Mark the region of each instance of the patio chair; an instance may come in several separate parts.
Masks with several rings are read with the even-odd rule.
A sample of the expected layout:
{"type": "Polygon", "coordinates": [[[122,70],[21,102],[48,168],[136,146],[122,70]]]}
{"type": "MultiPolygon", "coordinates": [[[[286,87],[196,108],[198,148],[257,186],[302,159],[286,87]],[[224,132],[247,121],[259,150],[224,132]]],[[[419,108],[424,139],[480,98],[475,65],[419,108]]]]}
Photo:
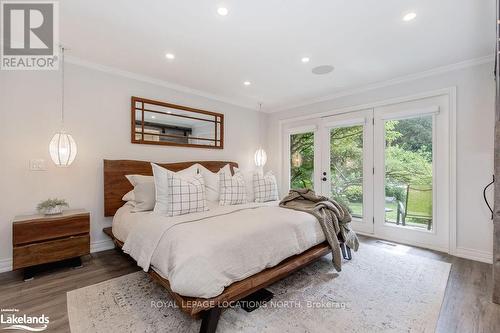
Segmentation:
{"type": "Polygon", "coordinates": [[[397,222],[398,226],[401,223],[404,227],[406,224],[406,218],[421,219],[427,221],[427,229],[431,231],[432,221],[432,208],[433,200],[432,195],[433,193],[431,185],[408,185],[407,190],[406,201],[404,205],[401,201],[398,201],[397,212],[397,222]]]}

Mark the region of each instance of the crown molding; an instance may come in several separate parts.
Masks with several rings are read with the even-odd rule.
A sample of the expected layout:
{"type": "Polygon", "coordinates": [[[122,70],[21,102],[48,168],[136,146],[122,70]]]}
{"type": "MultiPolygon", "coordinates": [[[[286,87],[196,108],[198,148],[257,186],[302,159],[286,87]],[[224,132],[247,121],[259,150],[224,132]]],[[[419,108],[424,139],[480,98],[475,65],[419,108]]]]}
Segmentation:
{"type": "MultiPolygon", "coordinates": [[[[489,63],[494,61],[494,55],[489,55],[452,64],[387,80],[373,83],[349,89],[344,90],[331,94],[315,98],[305,100],[301,102],[288,104],[277,108],[272,108],[261,111],[267,113],[274,113],[293,109],[340,98],[399,84],[433,76],[439,75],[461,69],[489,63]]],[[[185,93],[232,105],[255,111],[255,103],[243,103],[240,101],[195,89],[148,76],[84,60],[77,57],[66,55],[66,62],[99,71],[167,88],[178,92],[185,93]]]]}
{"type": "Polygon", "coordinates": [[[178,92],[189,94],[236,106],[255,111],[255,103],[243,103],[239,101],[214,94],[202,91],[166,81],[148,76],[100,64],[84,60],[77,57],[66,55],[65,58],[65,62],[110,74],[127,78],[163,87],[174,90],[178,92]]]}
{"type": "Polygon", "coordinates": [[[350,89],[343,90],[336,93],[316,98],[309,99],[301,102],[287,105],[274,109],[267,110],[266,113],[274,113],[293,109],[340,98],[354,95],[369,91],[378,89],[403,83],[417,80],[429,77],[440,75],[445,73],[489,63],[494,61],[494,55],[487,56],[471,59],[456,63],[424,71],[373,83],[350,89]]]}

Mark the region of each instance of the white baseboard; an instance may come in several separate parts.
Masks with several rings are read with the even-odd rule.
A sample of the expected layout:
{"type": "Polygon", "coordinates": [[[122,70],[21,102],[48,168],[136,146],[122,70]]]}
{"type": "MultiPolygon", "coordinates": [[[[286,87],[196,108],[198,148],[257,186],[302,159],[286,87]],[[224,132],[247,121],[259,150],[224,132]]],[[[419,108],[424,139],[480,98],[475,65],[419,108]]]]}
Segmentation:
{"type": "Polygon", "coordinates": [[[111,249],[113,249],[115,246],[112,240],[108,239],[104,239],[106,240],[95,241],[97,242],[92,242],[90,248],[91,253],[103,251],[111,249]]]}
{"type": "Polygon", "coordinates": [[[490,252],[479,250],[460,247],[457,247],[457,248],[454,255],[463,258],[482,262],[490,264],[492,264],[493,260],[493,254],[490,252]]]}
{"type": "Polygon", "coordinates": [[[356,231],[357,234],[372,238],[383,240],[396,243],[401,245],[417,247],[431,250],[446,253],[448,253],[448,249],[443,247],[435,246],[430,244],[417,242],[412,242],[406,241],[403,239],[396,239],[387,237],[383,237],[376,235],[373,234],[356,231]]]}
{"type": "MultiPolygon", "coordinates": [[[[91,253],[103,251],[107,250],[112,249],[114,248],[114,244],[112,240],[99,240],[101,241],[92,242],[90,245],[90,251],[91,253]]],[[[5,259],[0,259],[0,273],[11,271],[12,271],[12,258],[9,258],[5,259]]]]}
{"type": "MultiPolygon", "coordinates": [[[[492,264],[493,260],[493,254],[490,252],[474,249],[459,247],[451,255],[462,258],[482,262],[492,264]]],[[[431,246],[426,244],[421,244],[417,243],[411,244],[405,243],[404,241],[400,241],[392,239],[385,239],[371,234],[355,231],[359,234],[368,237],[390,241],[405,245],[415,246],[446,253],[450,253],[447,249],[436,247],[431,246]]]]}
{"type": "Polygon", "coordinates": [[[0,259],[0,273],[10,271],[12,270],[12,258],[9,258],[5,259],[0,259]]]}

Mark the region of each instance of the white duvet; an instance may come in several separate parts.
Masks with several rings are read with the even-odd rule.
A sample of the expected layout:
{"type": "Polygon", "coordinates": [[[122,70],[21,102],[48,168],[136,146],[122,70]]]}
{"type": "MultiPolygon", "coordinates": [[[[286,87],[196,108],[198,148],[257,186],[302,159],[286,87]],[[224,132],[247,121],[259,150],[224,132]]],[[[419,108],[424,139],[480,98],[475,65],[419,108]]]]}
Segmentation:
{"type": "Polygon", "coordinates": [[[208,298],[217,296],[229,285],[277,264],[288,257],[300,253],[325,240],[321,227],[315,217],[307,213],[281,208],[275,202],[264,204],[252,203],[243,205],[218,207],[209,211],[173,217],[167,217],[152,213],[141,213],[140,219],[131,225],[122,249],[134,258],[141,267],[147,272],[151,267],[169,281],[172,291],[185,296],[208,298]]]}

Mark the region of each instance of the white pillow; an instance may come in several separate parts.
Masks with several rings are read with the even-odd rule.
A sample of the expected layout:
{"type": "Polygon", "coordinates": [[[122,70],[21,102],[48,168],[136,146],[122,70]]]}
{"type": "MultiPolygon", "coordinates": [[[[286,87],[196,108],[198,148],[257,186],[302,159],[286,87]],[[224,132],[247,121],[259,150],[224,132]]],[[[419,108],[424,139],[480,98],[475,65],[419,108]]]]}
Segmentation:
{"type": "Polygon", "coordinates": [[[122,197],[122,201],[130,202],[134,202],[135,201],[134,190],[132,190],[128,192],[122,197]]]}
{"type": "Polygon", "coordinates": [[[219,202],[219,193],[220,189],[219,180],[219,173],[225,172],[231,174],[230,164],[226,164],[225,166],[215,173],[209,170],[205,167],[199,164],[199,173],[203,176],[205,184],[207,200],[213,202],[219,202]]]}
{"type": "Polygon", "coordinates": [[[180,176],[189,177],[193,178],[198,173],[198,169],[199,165],[195,164],[188,168],[175,173],[153,163],[151,163],[153,171],[155,188],[155,199],[154,212],[165,215],[167,214],[168,196],[168,180],[167,176],[170,172],[176,174],[180,176]]]}
{"type": "Polygon", "coordinates": [[[261,202],[274,201],[278,200],[278,196],[277,183],[276,179],[272,172],[268,172],[264,176],[259,173],[254,173],[253,183],[255,198],[255,202],[261,202]]]}
{"type": "Polygon", "coordinates": [[[254,196],[253,183],[253,171],[242,171],[237,168],[233,168],[235,173],[235,174],[240,173],[243,177],[246,186],[246,190],[247,202],[254,202],[255,198],[254,196]]]}
{"type": "Polygon", "coordinates": [[[220,199],[219,204],[224,206],[227,205],[231,205],[242,204],[247,202],[246,193],[246,188],[244,180],[242,175],[238,172],[233,176],[228,172],[222,172],[219,174],[220,186],[220,199]]]}
{"type": "MultiPolygon", "coordinates": [[[[131,211],[134,212],[148,211],[153,210],[155,203],[155,186],[154,181],[152,176],[134,175],[126,175],[126,177],[129,181],[134,187],[133,192],[133,200],[129,202],[131,202],[134,207],[131,211]]],[[[124,196],[123,200],[128,196],[129,192],[124,196]]]]}
{"type": "Polygon", "coordinates": [[[203,212],[208,210],[205,192],[205,186],[203,177],[201,174],[197,174],[193,177],[184,177],[173,172],[167,173],[167,181],[168,185],[167,190],[168,194],[167,199],[167,209],[166,216],[175,216],[199,212],[203,212]]]}

